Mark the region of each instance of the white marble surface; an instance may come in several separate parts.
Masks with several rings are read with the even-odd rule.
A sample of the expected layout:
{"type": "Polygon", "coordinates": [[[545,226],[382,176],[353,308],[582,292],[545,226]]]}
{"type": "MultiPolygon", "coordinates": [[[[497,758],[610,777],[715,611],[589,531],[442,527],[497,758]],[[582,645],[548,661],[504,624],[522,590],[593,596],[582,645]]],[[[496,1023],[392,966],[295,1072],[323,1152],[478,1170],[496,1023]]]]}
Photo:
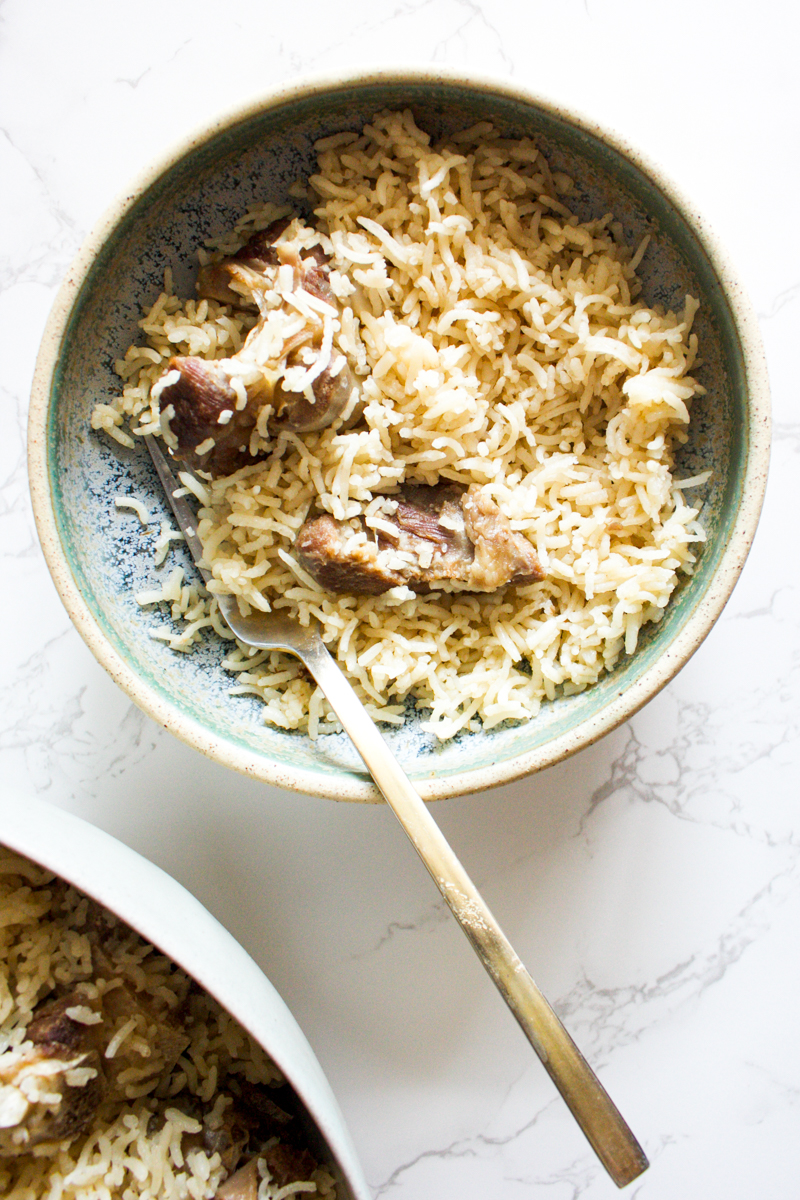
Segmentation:
{"type": "Polygon", "coordinates": [[[257,958],[299,1018],[336,1090],[376,1196],[384,1200],[515,1200],[519,1197],[598,1200],[615,1193],[387,810],[290,795],[235,776],[202,759],[158,729],[118,691],[74,632],[49,580],[31,518],[24,461],[25,413],[37,344],[57,285],[86,231],[138,170],[193,126],[272,84],[341,67],[442,62],[513,79],[591,114],[649,152],[699,204],[726,243],[761,316],[771,372],[775,422],[773,465],[762,523],[743,576],[721,620],[681,675],[629,724],[570,761],[515,786],[438,804],[434,813],[523,957],[597,1069],[652,1158],[652,1168],[627,1193],[645,1200],[749,1200],[800,1195],[800,835],[798,724],[797,382],[794,324],[800,317],[800,245],[794,231],[800,191],[798,9],[780,0],[649,3],[644,0],[343,0],[339,4],[201,0],[1,0],[0,5],[0,377],[5,432],[0,444],[2,607],[1,778],[93,821],[147,855],[193,890],[257,958]]]}

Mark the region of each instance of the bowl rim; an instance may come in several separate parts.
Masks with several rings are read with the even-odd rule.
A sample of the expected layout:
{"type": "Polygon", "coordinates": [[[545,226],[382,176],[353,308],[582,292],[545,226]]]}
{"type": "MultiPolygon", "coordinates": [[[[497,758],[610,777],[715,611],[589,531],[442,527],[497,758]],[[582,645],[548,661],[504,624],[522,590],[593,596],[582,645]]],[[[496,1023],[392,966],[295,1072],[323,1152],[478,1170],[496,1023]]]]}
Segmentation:
{"type": "Polygon", "coordinates": [[[306,1108],[352,1195],[352,1200],[370,1200],[371,1194],[337,1099],[315,1053],[294,1016],[270,980],[241,944],[186,887],[157,865],[115,837],[77,815],[11,787],[0,794],[0,845],[31,859],[112,911],[189,974],[251,1034],[278,1066],[306,1108]]]}
{"type": "Polygon", "coordinates": [[[28,422],[28,470],[34,516],[45,559],[61,600],[83,640],[114,681],[144,712],[183,742],[226,767],[277,787],[336,800],[379,802],[383,799],[371,779],[350,773],[329,779],[302,768],[281,766],[213,734],[145,684],[107,640],[76,583],[62,549],[48,481],[47,426],[51,389],[71,311],[101,246],[143,193],[190,152],[254,116],[317,94],[388,83],[437,83],[466,87],[535,107],[593,137],[633,164],[675,208],[700,245],[720,283],[737,332],[751,416],[745,474],[738,508],[717,568],[704,595],[703,604],[674,637],[666,652],[637,681],[613,695],[603,709],[540,747],[501,762],[440,777],[417,778],[413,781],[425,801],[453,797],[498,787],[555,764],[606,735],[628,719],[670,682],[710,632],[737,582],[754,537],[764,499],[770,454],[770,405],[767,366],[757,318],[735,267],[705,217],[655,162],[616,133],[573,108],[528,88],[473,71],[413,66],[303,76],[229,110],[183,137],[137,176],[109,206],[82,243],[58,291],[46,323],[34,371],[28,422]]]}

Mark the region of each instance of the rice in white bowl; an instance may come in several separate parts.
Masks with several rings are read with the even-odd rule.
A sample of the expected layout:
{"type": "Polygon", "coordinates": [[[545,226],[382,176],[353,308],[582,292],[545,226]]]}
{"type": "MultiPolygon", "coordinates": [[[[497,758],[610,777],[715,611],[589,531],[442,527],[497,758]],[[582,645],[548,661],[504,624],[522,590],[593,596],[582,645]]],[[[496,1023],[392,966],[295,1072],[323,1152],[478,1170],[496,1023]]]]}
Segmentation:
{"type": "MultiPolygon", "coordinates": [[[[479,721],[485,726],[534,717],[544,700],[583,690],[635,649],[641,626],[660,619],[682,574],[690,574],[703,531],[684,493],[693,482],[673,479],[674,449],[686,440],[691,398],[703,390],[691,375],[697,356],[694,299],[686,297],[683,312],[664,312],[641,303],[636,269],[648,246],[627,247],[612,214],[585,222],[569,212],[572,180],[551,170],[533,141],[499,139],[488,123],[473,127],[436,147],[408,113],[381,113],[360,134],[342,133],[318,143],[318,171],[295,189],[298,207],[313,211],[313,221],[295,227],[331,255],[331,284],[342,309],[333,329],[333,349],[346,355],[366,405],[359,425],[274,437],[264,460],[219,480],[182,478],[200,499],[199,530],[214,577],[213,592],[237,594],[245,608],[285,607],[303,623],[314,619],[374,717],[401,723],[410,697],[424,713],[424,725],[444,740],[479,721]],[[441,479],[481,487],[537,552],[546,576],[540,582],[477,594],[447,584],[424,596],[397,588],[377,597],[327,593],[302,569],[292,551],[296,536],[310,512],[380,521],[385,495],[404,483],[434,484],[441,479]]],[[[140,323],[146,339],[116,365],[125,383],[121,397],[95,410],[93,426],[130,445],[132,432],[159,428],[157,382],[176,353],[228,360],[239,351],[256,317],[212,300],[181,300],[167,287],[140,323]]],[[[296,660],[276,652],[254,654],[231,638],[211,599],[177,567],[164,566],[159,584],[139,597],[142,603],[166,605],[182,623],[152,630],[177,650],[189,650],[209,629],[228,642],[222,665],[237,677],[232,691],[258,694],[268,723],[319,733],[337,726],[321,694],[296,660]]],[[[287,210],[268,205],[246,214],[210,251],[229,254],[287,210]]],[[[166,557],[171,531],[164,528],[160,541],[166,557]]]]}
{"type": "Polygon", "coordinates": [[[257,1102],[270,1111],[280,1133],[261,1142],[257,1126],[243,1158],[252,1157],[256,1183],[236,1195],[281,1200],[300,1195],[336,1200],[336,1183],[327,1168],[315,1164],[301,1142],[295,1148],[297,1119],[288,1112],[284,1078],[267,1054],[225,1010],[173,963],[113,915],[37,864],[0,846],[0,1194],[7,1200],[150,1200],[225,1200],[225,1186],[243,1165],[234,1167],[228,1129],[239,1131],[240,1114],[257,1102]],[[85,1112],[83,1094],[91,1100],[89,1120],[71,1136],[46,1138],[66,1112],[85,1112]],[[91,1048],[81,1043],[81,1030],[87,1030],[91,1048]],[[100,1095],[88,1096],[100,1076],[100,1095]],[[51,1027],[47,1038],[40,1033],[43,1021],[51,1027]],[[298,1164],[308,1168],[299,1179],[295,1174],[298,1164]]]}

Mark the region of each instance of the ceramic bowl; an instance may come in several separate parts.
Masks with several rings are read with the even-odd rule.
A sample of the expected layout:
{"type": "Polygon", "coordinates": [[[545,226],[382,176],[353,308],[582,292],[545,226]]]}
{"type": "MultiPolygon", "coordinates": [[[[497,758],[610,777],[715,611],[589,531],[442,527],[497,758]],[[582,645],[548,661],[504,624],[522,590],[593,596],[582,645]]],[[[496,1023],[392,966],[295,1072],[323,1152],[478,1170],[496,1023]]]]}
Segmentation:
{"type": "Polygon", "coordinates": [[[615,212],[631,245],[649,231],[652,241],[641,270],[645,301],[681,308],[687,292],[702,301],[696,327],[702,340],[706,395],[694,403],[691,439],[678,461],[681,476],[712,466],[703,519],[708,537],[695,574],[680,585],[659,625],[649,625],[637,651],[591,689],[547,705],[535,720],[463,735],[444,745],[424,733],[413,714],[402,730],[389,736],[396,753],[425,799],[478,791],[548,766],[597,739],[630,716],[672,678],[709,632],[734,587],[755,531],[766,479],[769,443],[767,379],[756,321],[728,260],[704,221],[651,163],[593,122],[505,84],[438,73],[408,72],[312,82],[276,93],[200,132],[138,182],[90,235],[57,297],[38,360],[30,418],[30,472],[36,519],[46,558],[67,610],[96,656],[136,703],[173,733],[219,762],[278,786],[340,799],[373,800],[379,796],[344,734],[311,739],[264,726],[256,699],[229,696],[230,677],[221,670],[216,646],[189,656],[175,654],[149,636],[154,616],[135,605],[133,592],[152,585],[152,556],[144,552],[138,519],[115,509],[113,497],[123,492],[143,497],[150,512],[166,517],[165,503],[143,447],[129,453],[91,433],[88,422],[94,403],[113,394],[118,384],[111,365],[135,338],[141,309],[159,294],[165,267],[172,266],[180,294],[192,295],[195,247],[254,202],[284,200],[291,183],[312,168],[314,140],[336,131],[360,128],[380,107],[410,107],[421,126],[436,137],[488,118],[507,135],[533,135],[554,164],[577,181],[577,210],[582,217],[615,212]]]}
{"type": "Polygon", "coordinates": [[[370,1194],[343,1118],[329,1084],[309,1044],[283,1000],[248,954],[193,896],[167,874],[111,836],[71,814],[30,797],[5,793],[0,799],[0,843],[51,870],[112,911],[187,972],[243,1026],[277,1063],[300,1101],[298,1112],[308,1147],[336,1178],[342,1200],[370,1200],[370,1194]]]}

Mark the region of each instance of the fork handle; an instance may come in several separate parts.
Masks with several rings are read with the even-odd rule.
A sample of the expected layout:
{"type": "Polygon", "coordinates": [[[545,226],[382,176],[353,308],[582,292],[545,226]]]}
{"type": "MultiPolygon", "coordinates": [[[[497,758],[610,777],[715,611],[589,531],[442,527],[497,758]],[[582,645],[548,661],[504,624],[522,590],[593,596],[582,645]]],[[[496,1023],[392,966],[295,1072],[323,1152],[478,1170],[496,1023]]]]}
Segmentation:
{"type": "Polygon", "coordinates": [[[542,993],[531,978],[423,802],[337,664],[319,638],[315,643],[293,648],[318,683],[363,760],[478,955],[611,1178],[621,1188],[638,1177],[648,1166],[647,1158],[623,1118],[542,993]]]}

